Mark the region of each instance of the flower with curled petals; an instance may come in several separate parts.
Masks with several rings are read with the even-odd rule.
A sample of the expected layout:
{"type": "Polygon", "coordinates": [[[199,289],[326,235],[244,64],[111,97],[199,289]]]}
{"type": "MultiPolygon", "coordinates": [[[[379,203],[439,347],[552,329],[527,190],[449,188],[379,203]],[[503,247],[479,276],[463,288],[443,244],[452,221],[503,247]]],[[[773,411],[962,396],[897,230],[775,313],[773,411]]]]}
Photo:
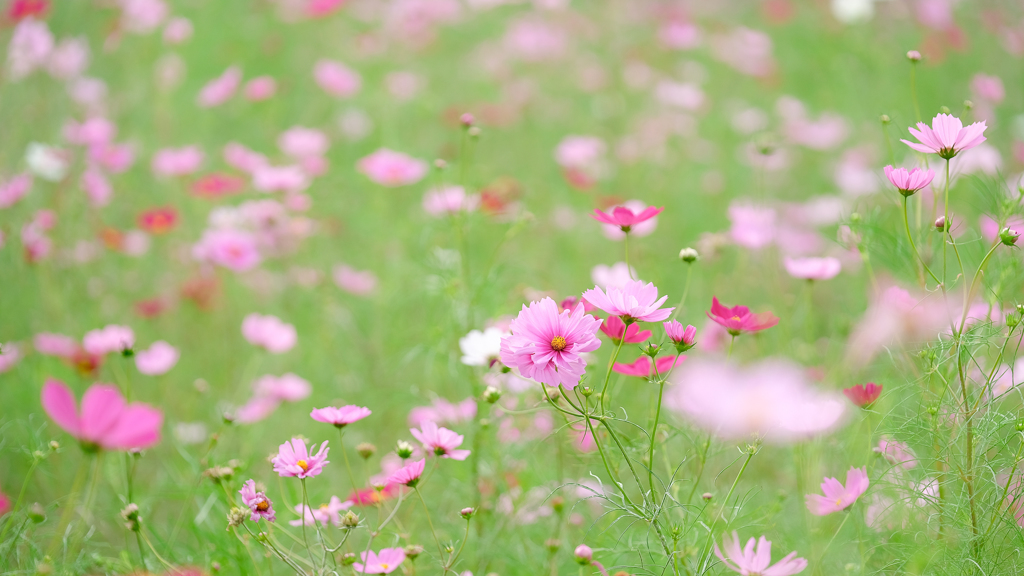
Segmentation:
{"type": "Polygon", "coordinates": [[[444,427],[438,427],[436,423],[429,421],[421,423],[421,429],[410,429],[410,433],[428,449],[433,451],[436,456],[458,460],[465,460],[470,454],[470,450],[457,450],[458,446],[462,445],[464,437],[444,427]]]}
{"type": "Polygon", "coordinates": [[[983,143],[986,139],[983,135],[987,127],[985,121],[977,122],[965,127],[960,119],[948,114],[939,114],[933,118],[931,127],[921,122],[917,122],[917,130],[909,128],[911,135],[918,139],[919,143],[912,142],[901,139],[901,141],[916,151],[924,153],[934,153],[947,160],[955,157],[958,153],[969,149],[983,143]]]}
{"type": "Polygon", "coordinates": [[[909,197],[930,184],[934,177],[934,171],[929,169],[925,170],[918,168],[914,168],[908,171],[906,168],[895,168],[888,164],[884,169],[885,176],[899,191],[904,196],[909,197]]]}
{"type": "Polygon", "coordinates": [[[263,492],[257,491],[254,480],[250,479],[243,486],[239,491],[245,505],[250,509],[251,513],[250,520],[257,523],[262,517],[271,522],[276,521],[276,515],[272,503],[263,492]]]}
{"type": "Polygon", "coordinates": [[[660,306],[667,300],[667,296],[658,297],[658,290],[652,282],[646,284],[638,280],[630,280],[621,287],[610,286],[604,291],[598,286],[583,293],[582,297],[593,305],[607,313],[618,317],[628,325],[638,321],[653,322],[662,321],[669,317],[674,308],[661,309],[660,306]]]}

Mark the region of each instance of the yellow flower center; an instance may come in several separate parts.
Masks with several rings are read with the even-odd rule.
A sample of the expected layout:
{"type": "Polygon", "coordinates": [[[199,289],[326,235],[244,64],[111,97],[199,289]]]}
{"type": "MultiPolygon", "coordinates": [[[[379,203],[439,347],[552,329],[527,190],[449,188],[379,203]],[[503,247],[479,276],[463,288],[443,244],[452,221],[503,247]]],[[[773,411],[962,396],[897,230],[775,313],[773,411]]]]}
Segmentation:
{"type": "Polygon", "coordinates": [[[841,506],[843,503],[842,499],[840,498],[835,501],[836,506],[841,506]]]}
{"type": "Polygon", "coordinates": [[[551,346],[554,351],[561,351],[565,349],[568,345],[567,341],[564,337],[560,336],[555,336],[551,342],[551,346]]]}
{"type": "Polygon", "coordinates": [[[261,500],[261,501],[257,503],[256,507],[257,511],[264,512],[270,509],[270,505],[269,501],[265,500],[261,500]]]}
{"type": "Polygon", "coordinates": [[[308,463],[304,460],[299,460],[295,463],[305,472],[309,471],[309,467],[308,463]]]}
{"type": "Polygon", "coordinates": [[[743,320],[738,316],[734,316],[730,318],[730,320],[739,321],[743,320]]]}
{"type": "Polygon", "coordinates": [[[382,568],[385,570],[386,570],[389,568],[389,564],[385,563],[381,563],[380,566],[382,568]]]}

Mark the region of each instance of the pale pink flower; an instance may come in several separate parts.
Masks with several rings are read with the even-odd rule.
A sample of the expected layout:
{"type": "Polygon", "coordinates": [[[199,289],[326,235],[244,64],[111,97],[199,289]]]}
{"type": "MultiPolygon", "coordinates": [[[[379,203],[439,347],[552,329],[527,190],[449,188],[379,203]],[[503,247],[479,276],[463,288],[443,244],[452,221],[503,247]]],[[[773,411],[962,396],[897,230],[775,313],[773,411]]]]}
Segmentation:
{"type": "Polygon", "coordinates": [[[231,166],[244,172],[251,173],[262,167],[268,165],[268,159],[263,155],[251,150],[243,145],[235,142],[230,142],[223,148],[223,156],[226,163],[231,166]]]}
{"type": "Polygon", "coordinates": [[[236,272],[241,272],[249,270],[259,265],[262,259],[256,239],[251,233],[237,230],[223,229],[219,230],[206,230],[198,243],[193,246],[192,254],[197,260],[210,262],[227,268],[236,272]]]}
{"type": "Polygon", "coordinates": [[[252,173],[252,183],[254,189],[263,192],[297,192],[307,189],[310,184],[310,180],[306,173],[298,165],[276,166],[264,165],[255,167],[252,173]]]}
{"type": "Polygon", "coordinates": [[[779,102],[780,113],[783,117],[784,123],[783,130],[787,140],[791,143],[800,145],[817,150],[827,150],[838,146],[846,137],[849,131],[848,124],[844,118],[833,113],[823,113],[818,120],[811,120],[802,102],[793,98],[784,96],[779,102]]]}
{"type": "Polygon", "coordinates": [[[919,121],[916,129],[910,127],[909,132],[921,143],[917,143],[900,140],[916,151],[924,153],[934,153],[945,159],[951,159],[959,153],[979,145],[987,139],[982,135],[986,129],[986,124],[983,120],[964,127],[960,119],[948,114],[938,114],[932,121],[931,127],[919,121]]]}
{"type": "Polygon", "coordinates": [[[464,437],[446,428],[438,427],[436,423],[429,421],[422,423],[420,430],[414,428],[410,429],[410,433],[428,449],[438,456],[455,460],[465,460],[469,455],[471,451],[455,449],[463,443],[464,437]]]}
{"type": "Polygon", "coordinates": [[[84,106],[90,110],[97,111],[102,105],[108,90],[104,81],[94,78],[81,77],[69,82],[67,89],[68,93],[72,100],[84,106]]]}
{"type": "Polygon", "coordinates": [[[389,187],[396,187],[418,183],[427,174],[428,168],[427,162],[412,157],[386,148],[382,148],[359,160],[356,167],[372,181],[378,184],[389,187]]]}
{"type": "Polygon", "coordinates": [[[86,193],[92,206],[97,207],[105,206],[109,203],[113,196],[113,187],[102,171],[90,164],[82,174],[81,181],[81,187],[86,193]]]}
{"type": "Polygon", "coordinates": [[[698,47],[702,41],[702,35],[700,29],[693,23],[687,20],[674,18],[661,25],[658,32],[659,39],[663,45],[671,49],[686,50],[698,47]]]}
{"type": "Polygon", "coordinates": [[[136,366],[140,373],[148,375],[161,375],[167,372],[174,367],[179,359],[180,355],[179,351],[174,347],[166,342],[161,340],[153,343],[148,349],[136,352],[135,357],[136,366]]]}
{"type": "Polygon", "coordinates": [[[179,16],[170,19],[163,29],[163,39],[166,44],[175,45],[180,44],[188,40],[193,35],[193,26],[190,20],[184,17],[179,16]]]}
{"type": "Polygon", "coordinates": [[[30,17],[20,21],[14,29],[7,51],[7,64],[11,79],[18,80],[28,75],[35,70],[45,65],[50,55],[54,45],[54,38],[46,23],[30,17]]]}
{"type": "Polygon", "coordinates": [[[976,99],[990,102],[996,104],[1002,102],[1005,97],[1005,91],[1002,80],[997,76],[992,76],[979,73],[972,78],[971,85],[971,89],[976,99]]]}
{"type": "Polygon", "coordinates": [[[379,553],[369,550],[360,553],[360,562],[353,563],[353,568],[357,574],[389,574],[399,568],[406,558],[406,553],[402,547],[380,549],[379,553]]]}
{"type": "Polygon", "coordinates": [[[768,76],[774,71],[776,66],[772,54],[772,41],[770,36],[762,32],[743,27],[737,27],[730,32],[713,36],[710,43],[712,53],[716,58],[740,72],[751,76],[760,77],[768,76]]]}
{"type": "Polygon", "coordinates": [[[425,212],[432,216],[437,217],[463,212],[471,212],[477,210],[480,203],[480,196],[475,194],[466,195],[464,187],[459,186],[442,186],[444,187],[429,189],[422,199],[422,206],[425,212]]]}
{"type": "Polygon", "coordinates": [[[385,484],[398,484],[413,487],[417,484],[424,470],[425,464],[425,459],[413,462],[393,472],[387,479],[385,484]]]}
{"type": "MultiPolygon", "coordinates": [[[[940,295],[916,296],[897,286],[891,286],[883,291],[876,297],[850,335],[847,345],[847,359],[858,365],[865,365],[880,351],[896,344],[906,345],[933,340],[940,331],[949,328],[950,312],[948,307],[944,304],[940,295]]],[[[957,322],[960,314],[955,314],[957,322]]]]}
{"type": "Polygon", "coordinates": [[[723,539],[724,555],[716,543],[714,547],[716,556],[731,570],[745,576],[791,576],[802,572],[807,566],[807,561],[803,558],[796,558],[796,552],[792,552],[775,564],[771,566],[771,543],[764,536],[760,537],[755,546],[755,538],[750,538],[745,547],[741,548],[738,533],[733,531],[731,541],[727,535],[723,539]]]}
{"type": "Polygon", "coordinates": [[[399,71],[390,73],[385,76],[385,85],[389,92],[399,101],[408,101],[413,99],[424,88],[426,81],[423,77],[413,72],[407,71],[399,71]]]}
{"type": "Polygon", "coordinates": [[[242,78],[242,70],[237,66],[231,66],[225,70],[223,74],[207,83],[201,90],[197,97],[197,103],[200,107],[205,108],[215,107],[224,103],[233,97],[241,82],[242,78]]]}
{"type": "Polygon", "coordinates": [[[169,13],[169,9],[163,0],[120,0],[122,12],[121,26],[127,31],[138,34],[147,34],[155,30],[162,23],[169,13]]]}
{"type": "Polygon", "coordinates": [[[96,355],[104,355],[110,353],[118,353],[132,348],[136,340],[132,329],[126,326],[114,325],[109,325],[101,329],[92,330],[84,335],[83,346],[86,352],[96,355]]]}
{"type": "Polygon", "coordinates": [[[524,60],[535,61],[555,60],[563,56],[568,49],[568,38],[566,33],[552,24],[534,17],[524,17],[510,23],[502,41],[504,48],[510,53],[524,60]]]}
{"type": "Polygon", "coordinates": [[[870,482],[865,468],[857,468],[851,467],[847,474],[845,487],[837,478],[826,477],[821,485],[822,490],[824,495],[814,494],[806,494],[806,505],[812,514],[822,516],[847,509],[854,504],[859,497],[868,489],[870,482]]]}
{"type": "Polygon", "coordinates": [[[675,308],[660,308],[667,299],[667,295],[658,299],[658,289],[651,283],[644,284],[641,280],[631,280],[621,287],[608,287],[606,292],[597,286],[583,293],[582,297],[593,305],[609,314],[618,316],[624,321],[628,323],[635,321],[654,322],[666,320],[675,308]]]}
{"type": "Polygon", "coordinates": [[[682,415],[701,428],[729,440],[748,440],[755,435],[772,444],[786,444],[815,437],[835,429],[841,422],[846,410],[846,400],[839,394],[817,390],[807,382],[806,370],[786,360],[768,359],[744,368],[720,360],[692,359],[673,372],[674,385],[665,390],[665,406],[682,415]]]}
{"type": "Polygon", "coordinates": [[[248,424],[260,421],[270,416],[280,405],[280,400],[270,397],[254,396],[245,404],[241,406],[234,411],[234,422],[241,424],[248,424]]]}
{"type": "Polygon", "coordinates": [[[117,127],[112,121],[100,116],[95,116],[78,123],[71,120],[64,125],[63,132],[64,138],[70,143],[79,145],[96,146],[108,144],[112,142],[117,132],[117,127]]]}
{"type": "Polygon", "coordinates": [[[501,350],[501,360],[507,366],[518,369],[523,376],[551,386],[561,385],[572,390],[578,383],[586,368],[586,362],[581,354],[595,350],[602,344],[596,334],[602,321],[585,313],[583,304],[578,304],[573,311],[565,310],[560,313],[557,304],[549,297],[537,302],[531,302],[529,307],[524,305],[518,316],[510,325],[511,335],[502,339],[501,350]]]}
{"type": "Polygon", "coordinates": [[[376,275],[371,271],[367,270],[363,271],[357,270],[345,264],[341,264],[334,267],[333,272],[333,278],[336,285],[343,290],[352,294],[359,296],[366,296],[372,294],[376,289],[378,282],[376,275]]]}
{"type": "Polygon", "coordinates": [[[204,154],[201,148],[193,145],[180,148],[165,148],[156,152],[152,158],[151,167],[154,173],[159,176],[182,176],[191,174],[198,170],[204,159],[204,154]]]}
{"type": "Polygon", "coordinates": [[[266,100],[274,96],[277,90],[277,84],[275,79],[270,76],[259,76],[248,81],[243,88],[243,96],[248,100],[253,102],[266,100]]]}
{"type": "Polygon", "coordinates": [[[340,98],[348,98],[358,93],[362,85],[361,77],[358,73],[339,62],[328,60],[319,60],[314,67],[314,79],[321,88],[330,95],[340,98]]]}
{"type": "Polygon", "coordinates": [[[328,407],[315,409],[310,413],[311,418],[317,421],[331,424],[338,428],[342,428],[347,425],[358,421],[373,414],[369,408],[353,405],[347,405],[340,407],[328,407]]]}
{"type": "Polygon", "coordinates": [[[728,215],[731,222],[730,237],[738,245],[754,250],[764,248],[773,242],[776,236],[776,223],[777,215],[775,210],[746,203],[734,202],[728,207],[728,215]]]}
{"type": "Polygon", "coordinates": [[[133,146],[129,144],[118,144],[108,143],[90,146],[89,151],[89,158],[97,165],[112,173],[118,174],[126,171],[134,162],[135,158],[135,154],[133,146]]]}
{"type": "Polygon", "coordinates": [[[894,169],[891,165],[887,165],[883,170],[888,180],[905,196],[909,196],[930,184],[934,177],[934,172],[929,169],[914,168],[908,171],[906,168],[900,168],[894,169]]]}
{"type": "Polygon", "coordinates": [[[296,402],[306,398],[312,393],[312,386],[308,381],[292,373],[286,373],[281,376],[265,375],[256,380],[253,384],[255,394],[260,397],[271,398],[281,401],[296,402]]]}
{"type": "Polygon", "coordinates": [[[953,2],[950,0],[917,0],[915,4],[915,13],[918,19],[923,25],[938,31],[943,31],[948,30],[955,25],[953,13],[953,2]]]}
{"type": "Polygon", "coordinates": [[[277,142],[278,147],[283,153],[296,159],[300,159],[312,156],[320,157],[326,153],[330,145],[330,141],[325,133],[319,130],[307,128],[300,126],[294,126],[279,135],[277,142]]]}
{"type": "Polygon", "coordinates": [[[603,171],[608,145],[601,139],[595,136],[584,136],[568,135],[557,146],[554,155],[556,162],[563,168],[581,170],[594,178],[603,171]]]}
{"type": "Polygon", "coordinates": [[[606,289],[612,287],[621,288],[638,276],[636,270],[627,266],[625,262],[618,262],[611,266],[601,265],[596,265],[591,271],[591,279],[596,285],[606,289]]]}
{"type": "Polygon", "coordinates": [[[279,447],[279,452],[271,461],[276,472],[283,477],[297,477],[302,479],[319,475],[323,471],[323,466],[330,462],[326,459],[329,452],[328,441],[324,441],[320,446],[319,451],[316,451],[316,444],[311,445],[308,450],[304,440],[299,438],[294,438],[279,447]]]}
{"type": "Polygon", "coordinates": [[[665,209],[648,206],[640,200],[631,200],[626,202],[621,206],[613,206],[608,213],[595,209],[592,217],[602,223],[605,236],[614,240],[623,240],[627,233],[637,236],[645,236],[650,234],[657,228],[657,216],[665,209]]]}
{"type": "Polygon", "coordinates": [[[271,502],[263,492],[257,492],[254,480],[250,479],[244,483],[243,487],[239,491],[244,504],[249,508],[251,513],[250,520],[257,523],[262,517],[269,522],[276,521],[276,515],[271,502]]]}
{"type": "Polygon", "coordinates": [[[784,265],[789,275],[797,279],[812,280],[828,280],[833,278],[838,275],[842,268],[841,263],[837,258],[831,257],[814,258],[810,257],[804,258],[790,258],[788,257],[784,259],[784,265]]]}
{"type": "Polygon", "coordinates": [[[81,76],[88,66],[90,55],[88,41],[83,37],[61,40],[50,54],[47,64],[47,70],[52,77],[59,80],[70,80],[81,76]]]}
{"type": "Polygon", "coordinates": [[[297,344],[297,333],[294,326],[284,322],[275,316],[252,313],[244,318],[241,329],[244,338],[251,344],[262,347],[274,354],[284,353],[292,349],[297,344]]]}
{"type": "Polygon", "coordinates": [[[337,527],[341,527],[341,521],[340,512],[348,509],[353,506],[353,502],[349,501],[342,501],[338,496],[332,496],[329,502],[316,508],[310,509],[303,504],[296,505],[295,510],[303,517],[299,520],[293,520],[288,523],[293,526],[313,525],[317,522],[323,525],[330,523],[337,527]]]}
{"type": "Polygon", "coordinates": [[[879,441],[878,446],[872,450],[879,454],[892,464],[907,470],[911,469],[917,466],[918,462],[916,457],[910,447],[905,443],[893,440],[884,436],[879,441]]]}
{"type": "Polygon", "coordinates": [[[676,82],[668,80],[662,80],[655,86],[654,96],[660,103],[687,111],[695,111],[701,108],[706,102],[706,95],[697,84],[686,82],[676,82]]]}
{"type": "Polygon", "coordinates": [[[21,347],[13,343],[8,343],[0,345],[0,373],[6,372],[12,369],[22,357],[21,347]]]}
{"type": "Polygon", "coordinates": [[[49,355],[64,358],[70,358],[77,354],[80,348],[79,344],[75,339],[65,335],[50,333],[37,333],[33,339],[33,346],[37,352],[45,355],[49,355]]]}
{"type": "Polygon", "coordinates": [[[424,406],[413,408],[410,412],[408,418],[409,425],[420,426],[425,422],[430,421],[451,424],[457,424],[470,421],[477,415],[477,404],[474,398],[470,397],[456,404],[442,398],[435,399],[430,406],[424,406]]]}
{"type": "Polygon", "coordinates": [[[673,320],[663,324],[666,334],[676,345],[683,345],[687,347],[693,347],[696,343],[696,328],[691,325],[684,326],[677,321],[673,320]]]}
{"type": "Polygon", "coordinates": [[[90,387],[83,396],[79,412],[75,398],[68,386],[57,380],[48,379],[42,390],[42,406],[54,422],[81,442],[88,449],[129,450],[150,448],[159,442],[163,416],[160,411],[148,405],[140,403],[126,404],[117,387],[98,383],[90,387]]]}
{"type": "Polygon", "coordinates": [[[30,173],[24,173],[10,179],[0,185],[0,209],[7,208],[13,205],[23,198],[31,190],[32,184],[32,177],[30,173]]]}

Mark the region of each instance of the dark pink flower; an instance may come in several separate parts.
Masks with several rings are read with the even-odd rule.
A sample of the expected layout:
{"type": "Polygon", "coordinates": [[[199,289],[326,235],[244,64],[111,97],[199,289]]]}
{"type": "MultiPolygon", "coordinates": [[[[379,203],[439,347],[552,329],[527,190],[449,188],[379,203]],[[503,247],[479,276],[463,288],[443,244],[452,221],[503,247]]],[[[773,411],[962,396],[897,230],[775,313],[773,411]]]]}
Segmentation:
{"type": "Polygon", "coordinates": [[[446,428],[438,427],[436,423],[428,421],[421,424],[421,430],[410,429],[410,433],[428,449],[438,456],[455,460],[465,460],[470,454],[470,450],[457,450],[458,446],[462,445],[464,437],[446,428]]]}
{"type": "Polygon", "coordinates": [[[712,310],[706,313],[710,319],[726,328],[731,335],[736,336],[745,332],[755,332],[773,327],[778,323],[779,319],[770,312],[765,312],[758,314],[751,313],[748,307],[739,305],[731,308],[721,305],[715,296],[713,299],[712,310]]]}
{"type": "Polygon", "coordinates": [[[369,408],[352,405],[347,405],[340,407],[328,407],[315,409],[310,413],[311,418],[317,421],[331,424],[339,428],[358,421],[369,416],[372,412],[369,408]]]}
{"type": "Polygon", "coordinates": [[[317,448],[314,443],[308,450],[304,440],[298,438],[294,438],[279,447],[279,452],[271,461],[276,472],[283,477],[298,477],[302,479],[319,475],[322,471],[325,464],[330,462],[326,459],[329,452],[328,442],[324,441],[320,446],[319,451],[313,452],[317,448]]]}
{"type": "Polygon", "coordinates": [[[239,491],[245,505],[250,508],[251,514],[250,520],[257,523],[261,517],[270,522],[276,521],[276,515],[271,502],[262,491],[257,493],[254,480],[250,479],[243,486],[239,491]]]}
{"type": "Polygon", "coordinates": [[[149,448],[159,442],[163,416],[162,412],[148,405],[140,403],[126,404],[119,390],[114,385],[94,384],[84,394],[79,412],[74,395],[64,383],[54,379],[48,379],[42,390],[42,405],[47,414],[62,428],[81,442],[86,447],[91,449],[128,450],[149,448]]]}
{"type": "Polygon", "coordinates": [[[666,334],[670,340],[674,342],[677,348],[681,351],[691,348],[696,344],[696,328],[692,325],[688,325],[684,328],[682,324],[677,321],[673,320],[663,324],[666,334]]]}
{"type": "Polygon", "coordinates": [[[619,316],[624,322],[631,323],[637,321],[653,322],[665,320],[675,308],[660,309],[660,306],[667,300],[667,296],[658,297],[658,289],[651,283],[646,284],[638,280],[630,280],[621,287],[609,286],[606,293],[598,286],[583,293],[583,298],[598,308],[611,315],[619,316]]]}
{"type": "Polygon", "coordinates": [[[532,302],[529,307],[523,306],[517,318],[511,322],[510,327],[512,334],[503,338],[501,344],[501,361],[507,366],[517,368],[523,376],[551,386],[561,385],[568,389],[574,388],[585,371],[586,362],[580,354],[598,349],[601,343],[596,334],[602,321],[584,313],[584,306],[580,303],[572,312],[566,311],[559,312],[557,305],[550,297],[537,302],[532,302]]]}
{"type": "Polygon", "coordinates": [[[932,181],[934,177],[934,173],[931,169],[923,170],[919,168],[914,168],[908,171],[906,168],[894,168],[890,164],[884,168],[884,172],[889,181],[905,196],[910,196],[929,185],[932,181]]]}
{"type": "Polygon", "coordinates": [[[844,510],[852,506],[855,502],[869,487],[870,482],[865,468],[857,468],[851,467],[847,474],[847,480],[845,486],[835,478],[826,477],[821,485],[824,496],[816,494],[806,494],[806,504],[811,513],[820,516],[844,510]]]}
{"type": "Polygon", "coordinates": [[[629,208],[624,206],[614,207],[611,214],[607,214],[596,208],[592,217],[600,222],[619,227],[623,232],[627,233],[636,225],[655,217],[665,209],[663,208],[648,207],[639,212],[635,212],[629,208]]]}
{"type": "Polygon", "coordinates": [[[684,356],[666,356],[657,358],[655,365],[657,368],[657,375],[652,368],[651,362],[649,357],[645,355],[640,357],[632,363],[616,363],[613,367],[614,371],[622,374],[646,378],[653,378],[659,375],[663,377],[674,367],[682,363],[687,358],[684,356]]]}
{"type": "Polygon", "coordinates": [[[611,339],[614,344],[618,345],[620,341],[627,343],[636,343],[643,342],[651,337],[652,333],[650,330],[639,331],[639,325],[634,323],[627,325],[617,316],[609,316],[601,325],[600,330],[611,339]]]}
{"type": "Polygon", "coordinates": [[[934,153],[947,160],[952,158],[960,152],[975,147],[987,139],[982,135],[986,129],[986,124],[983,120],[964,127],[960,119],[948,114],[939,114],[934,117],[931,128],[922,122],[917,122],[917,130],[910,128],[909,132],[921,142],[917,143],[900,140],[916,151],[924,153],[934,153]]]}
{"type": "Polygon", "coordinates": [[[425,464],[425,459],[413,462],[393,472],[387,479],[385,484],[398,484],[413,487],[417,484],[424,470],[425,464]]]}
{"type": "Polygon", "coordinates": [[[843,392],[854,404],[860,407],[868,407],[875,402],[880,395],[883,387],[870,382],[864,385],[858,384],[852,387],[844,389],[843,392]]]}

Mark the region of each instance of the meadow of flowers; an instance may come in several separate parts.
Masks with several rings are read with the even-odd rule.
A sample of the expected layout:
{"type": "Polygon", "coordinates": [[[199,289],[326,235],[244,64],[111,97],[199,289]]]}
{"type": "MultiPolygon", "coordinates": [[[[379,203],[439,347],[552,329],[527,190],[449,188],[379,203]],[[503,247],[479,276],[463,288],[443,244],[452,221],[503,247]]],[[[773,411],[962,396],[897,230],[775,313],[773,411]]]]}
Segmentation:
{"type": "Polygon", "coordinates": [[[0,102],[0,568],[3,574],[487,575],[1009,575],[1024,572],[1024,354],[1024,257],[1015,244],[1024,226],[1024,4],[996,0],[2,0],[0,102]]]}

